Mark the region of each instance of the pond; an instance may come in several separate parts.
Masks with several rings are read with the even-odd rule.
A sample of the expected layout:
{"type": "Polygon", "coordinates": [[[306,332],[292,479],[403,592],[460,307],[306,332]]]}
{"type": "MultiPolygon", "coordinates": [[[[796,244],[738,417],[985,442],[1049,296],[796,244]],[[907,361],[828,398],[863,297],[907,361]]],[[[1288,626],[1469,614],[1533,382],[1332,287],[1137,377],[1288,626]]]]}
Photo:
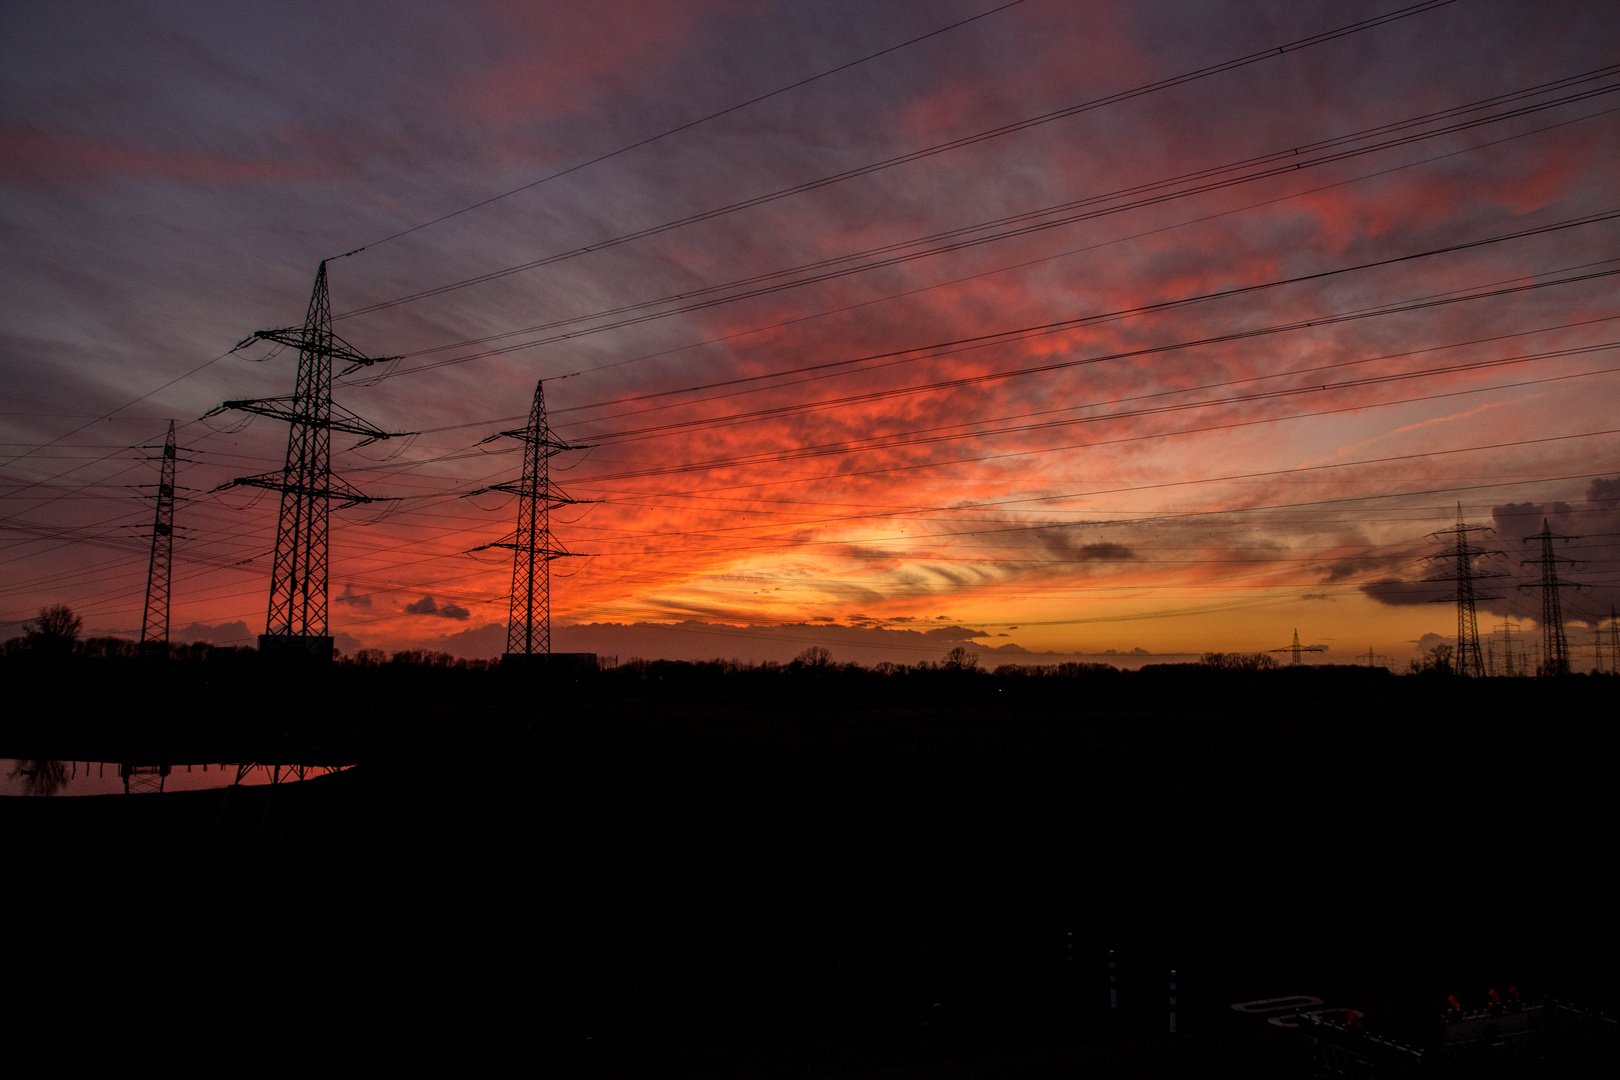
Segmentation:
{"type": "Polygon", "coordinates": [[[292,782],[340,771],[352,766],[310,766],[243,763],[157,764],[0,758],[0,796],[140,794],[219,788],[236,783],[255,785],[292,782]]]}

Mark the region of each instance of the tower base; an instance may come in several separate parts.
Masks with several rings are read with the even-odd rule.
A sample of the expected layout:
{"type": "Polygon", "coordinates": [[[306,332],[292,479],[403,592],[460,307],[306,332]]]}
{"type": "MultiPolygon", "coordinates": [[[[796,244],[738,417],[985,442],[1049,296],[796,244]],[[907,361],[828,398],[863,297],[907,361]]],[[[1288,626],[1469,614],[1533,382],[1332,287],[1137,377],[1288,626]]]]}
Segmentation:
{"type": "Polygon", "coordinates": [[[334,637],[309,635],[273,635],[265,634],[258,637],[258,652],[264,656],[301,662],[330,663],[333,658],[334,637]]]}
{"type": "Polygon", "coordinates": [[[538,653],[532,654],[506,653],[501,656],[501,669],[544,675],[549,678],[576,681],[596,674],[599,669],[597,653],[538,653]]]}

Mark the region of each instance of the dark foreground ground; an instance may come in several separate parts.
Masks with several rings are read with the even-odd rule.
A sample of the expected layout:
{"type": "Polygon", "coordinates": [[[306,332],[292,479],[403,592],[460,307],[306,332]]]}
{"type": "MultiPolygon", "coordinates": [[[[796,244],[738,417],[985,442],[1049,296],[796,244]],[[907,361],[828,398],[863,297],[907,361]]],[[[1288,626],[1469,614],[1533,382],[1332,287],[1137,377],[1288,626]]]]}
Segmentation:
{"type": "Polygon", "coordinates": [[[984,681],[910,688],[908,701],[805,680],[773,702],[720,687],[575,689],[561,695],[490,677],[335,674],[319,686],[253,669],[211,678],[77,677],[11,676],[0,755],[87,760],[352,760],[354,770],[296,785],[142,796],[2,800],[9,1038],[62,1047],[220,1048],[256,1063],[329,1056],[358,1068],[394,1063],[466,1074],[518,1071],[585,1077],[1005,1077],[1308,1076],[1300,1036],[1232,1004],[1299,995],[1362,1011],[1373,1031],[1431,1044],[1447,993],[1481,1006],[1490,986],[1615,1010],[1613,680],[1465,684],[1450,680],[1173,679],[1021,690],[984,681]],[[1106,950],[1117,950],[1121,1007],[1109,1009],[1106,950]],[[1178,1035],[1168,1034],[1170,969],[1178,970],[1178,1035]]]}

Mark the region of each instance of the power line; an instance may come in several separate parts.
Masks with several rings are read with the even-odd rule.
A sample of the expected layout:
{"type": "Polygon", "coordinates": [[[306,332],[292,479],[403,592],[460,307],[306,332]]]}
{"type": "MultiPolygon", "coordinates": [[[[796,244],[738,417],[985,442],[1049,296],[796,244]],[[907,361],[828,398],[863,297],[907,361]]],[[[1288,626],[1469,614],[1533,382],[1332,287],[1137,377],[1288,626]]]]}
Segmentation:
{"type": "MultiPolygon", "coordinates": [[[[1096,323],[1165,312],[1186,307],[1423,259],[1620,219],[1618,209],[1474,240],[1326,270],[1158,302],[891,350],[705,385],[703,389],[847,369],[880,361],[905,363],[958,351],[1076,329],[1096,323]]],[[[1612,270],[1517,287],[1398,306],[1385,306],[1313,320],[1298,321],[1264,329],[1201,339],[1188,345],[1237,340],[1265,334],[1439,306],[1612,276],[1620,272],[1612,270]]],[[[1016,374],[1040,373],[1097,361],[1062,361],[1017,370],[1016,374]]],[[[496,353],[485,353],[456,358],[409,370],[416,373],[462,363],[496,353]]],[[[1012,377],[998,373],[928,385],[933,388],[1012,377]]],[[[1104,359],[1140,355],[1160,349],[1115,354],[1104,359]]],[[[879,393],[889,396],[919,391],[908,388],[879,393]]]]}
{"type": "MultiPolygon", "coordinates": [[[[612,361],[554,377],[558,380],[605,371],[638,362],[670,356],[696,348],[731,341],[888,302],[984,279],[1136,240],[1160,235],[1192,225],[1208,223],[1230,216],[1351,185],[1507,143],[1620,111],[1611,108],[1435,155],[1313,187],[1090,244],[1069,249],[922,286],[910,288],[847,304],[665,349],[612,361]]],[[[650,399],[687,392],[678,390],[649,392],[619,401],[650,399]]],[[[593,406],[577,406],[556,411],[559,415],[593,406]]]]}
{"type": "MultiPolygon", "coordinates": [[[[1430,123],[1443,118],[1545,92],[1549,89],[1612,75],[1620,66],[1614,65],[1559,81],[1352,133],[1118,190],[777,270],[504,332],[443,344],[405,354],[412,358],[634,312],[678,302],[679,306],[561,333],[478,354],[488,356],[568,340],[744,300],[993,243],[1346,160],[1617,92],[1618,83],[1424,132],[1387,139],[1366,146],[1341,149],[1348,142],[1430,123]],[[1251,170],[1240,177],[1220,175],[1242,169],[1251,170]],[[1138,196],[1128,201],[1097,207],[1129,195],[1138,196]],[[810,275],[784,282],[777,279],[794,275],[810,275]],[[988,229],[998,230],[982,236],[970,235],[988,229]],[[712,294],[741,289],[715,299],[712,294]],[[931,244],[918,252],[903,250],[931,244]]],[[[423,365],[386,376],[434,369],[435,365],[423,365]]],[[[387,302],[352,313],[361,314],[394,305],[387,302]]]]}
{"type": "MultiPolygon", "coordinates": [[[[597,164],[777,96],[977,21],[1021,4],[1024,0],[1011,1],[818,73],[608,152],[578,163],[538,179],[389,235],[346,253],[342,257],[358,253],[413,233],[597,164]]],[[[337,317],[342,318],[355,313],[349,312],[337,317]]]]}
{"type": "Polygon", "coordinates": [[[348,318],[494,280],[594,251],[602,250],[806,192],[908,163],[1189,83],[1400,20],[1451,4],[1456,0],[1427,0],[1395,11],[1123,91],[840,172],[570,250],[409,295],[340,313],[336,318],[348,318]]]}

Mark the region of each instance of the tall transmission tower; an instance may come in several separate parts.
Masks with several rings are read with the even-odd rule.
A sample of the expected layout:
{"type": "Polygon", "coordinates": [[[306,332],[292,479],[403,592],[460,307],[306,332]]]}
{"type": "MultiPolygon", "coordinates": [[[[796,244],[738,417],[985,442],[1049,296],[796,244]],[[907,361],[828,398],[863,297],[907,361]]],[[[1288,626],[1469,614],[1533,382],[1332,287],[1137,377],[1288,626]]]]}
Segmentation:
{"type": "Polygon", "coordinates": [[[1610,627],[1609,656],[1611,674],[1620,675],[1620,620],[1617,616],[1615,606],[1611,603],[1610,620],[1610,627]]]}
{"type": "Polygon", "coordinates": [[[1499,628],[1502,632],[1504,640],[1504,676],[1512,678],[1518,674],[1515,665],[1515,655],[1513,651],[1513,640],[1512,636],[1513,626],[1510,620],[1504,619],[1499,628]]]}
{"type": "Polygon", "coordinates": [[[330,660],[333,640],[328,634],[328,548],[329,514],[333,501],[341,508],[375,501],[331,473],[330,440],[333,431],[363,436],[359,446],[401,434],[384,432],[332,402],[333,360],[349,363],[343,374],[393,357],[367,357],[333,332],[326,262],[320,262],[303,325],[257,332],[235,346],[238,350],[258,340],[298,348],[299,360],[294,395],[287,397],[227,401],[208,415],[230,408],[282,420],[289,423],[288,447],[283,471],[235,479],[222,487],[251,486],[281,492],[266,630],[259,640],[260,652],[330,660]]]}
{"type": "Polygon", "coordinates": [[[1430,558],[1453,560],[1454,573],[1451,577],[1427,579],[1433,581],[1452,581],[1456,582],[1457,634],[1457,651],[1454,669],[1457,674],[1467,677],[1484,677],[1486,673],[1479,640],[1475,601],[1479,599],[1497,599],[1497,596],[1477,596],[1473,585],[1476,580],[1499,575],[1479,573],[1475,568],[1474,560],[1484,555],[1501,553],[1474,546],[1468,539],[1469,533],[1493,531],[1487,527],[1465,524],[1459,502],[1457,523],[1451,527],[1429,535],[1433,538],[1450,538],[1451,549],[1430,558]]]}
{"type": "Polygon", "coordinates": [[[1558,558],[1554,552],[1553,540],[1569,541],[1575,538],[1551,533],[1549,521],[1545,517],[1543,530],[1534,536],[1522,538],[1527,542],[1536,540],[1541,542],[1541,557],[1536,559],[1523,560],[1520,565],[1537,565],[1541,567],[1541,581],[1537,584],[1520,587],[1539,587],[1542,591],[1542,616],[1543,640],[1540,673],[1545,676],[1565,676],[1571,672],[1567,641],[1561,613],[1560,589],[1566,587],[1581,587],[1574,583],[1561,581],[1556,570],[1558,562],[1572,563],[1573,560],[1558,558]]]}
{"type": "Polygon", "coordinates": [[[515,494],[519,497],[517,526],[512,540],[483,545],[477,551],[493,547],[512,549],[514,556],[506,656],[550,655],[551,651],[550,563],[556,559],[572,556],[552,534],[549,512],[562,506],[592,501],[571,499],[549,477],[549,460],[564,451],[588,449],[590,445],[569,443],[557,437],[549,427],[544,399],[544,380],[537,382],[528,422],[525,428],[498,433],[484,442],[504,437],[519,439],[524,443],[523,475],[519,481],[492,485],[471,494],[494,490],[515,494]]]}
{"type": "Polygon", "coordinates": [[[160,459],[160,476],[154,497],[156,502],[140,650],[143,655],[167,657],[169,637],[173,523],[177,455],[175,436],[175,422],[170,420],[160,459]]]}
{"type": "Polygon", "coordinates": [[[1297,630],[1296,628],[1293,633],[1293,640],[1292,645],[1271,650],[1275,653],[1290,653],[1292,657],[1289,666],[1299,666],[1301,662],[1301,654],[1305,652],[1324,652],[1328,648],[1323,645],[1301,646],[1297,630]]]}

